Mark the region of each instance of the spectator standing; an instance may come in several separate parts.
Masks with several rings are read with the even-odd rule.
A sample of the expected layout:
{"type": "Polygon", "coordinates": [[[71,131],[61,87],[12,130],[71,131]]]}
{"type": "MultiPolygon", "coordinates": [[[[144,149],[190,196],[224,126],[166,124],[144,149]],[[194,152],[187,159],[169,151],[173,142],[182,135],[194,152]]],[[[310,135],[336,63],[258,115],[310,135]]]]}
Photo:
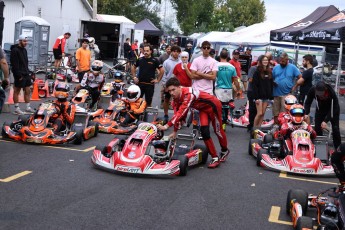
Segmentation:
{"type": "Polygon", "coordinates": [[[167,45],[165,50],[165,54],[164,52],[163,54],[159,56],[158,60],[160,64],[163,64],[164,62],[165,61],[170,57],[171,53],[171,46],[169,45],[167,45]]]}
{"type": "Polygon", "coordinates": [[[79,82],[81,82],[85,74],[86,73],[90,70],[91,56],[91,52],[88,48],[89,39],[83,39],[82,44],[82,45],[76,52],[76,60],[78,75],[79,82]]]}
{"type": "MultiPolygon", "coordinates": [[[[230,64],[231,64],[235,67],[238,79],[240,82],[242,74],[241,73],[241,62],[240,64],[239,59],[240,51],[236,49],[236,50],[233,51],[232,55],[232,59],[230,60],[230,64]]],[[[240,86],[239,88],[236,89],[236,94],[239,95],[240,98],[244,98],[242,94],[242,90],[240,86]]]]}
{"type": "Polygon", "coordinates": [[[257,112],[256,116],[254,120],[254,127],[260,127],[264,118],[265,113],[269,102],[273,99],[273,84],[272,71],[269,66],[269,59],[265,56],[258,61],[257,69],[253,76],[252,86],[253,100],[255,100],[256,108],[257,112]]]}
{"type": "Polygon", "coordinates": [[[11,46],[11,50],[10,61],[12,66],[12,70],[14,79],[14,88],[13,97],[15,110],[14,113],[19,115],[24,114],[19,107],[19,103],[18,96],[22,88],[24,92],[24,100],[26,104],[26,108],[25,112],[33,113],[34,111],[30,106],[30,87],[32,84],[31,78],[29,72],[28,63],[28,59],[26,47],[28,43],[26,35],[20,35],[18,40],[18,44],[11,46]]]}
{"type": "Polygon", "coordinates": [[[164,122],[167,123],[169,119],[168,112],[169,108],[169,104],[171,96],[170,95],[167,91],[165,87],[165,85],[168,79],[169,79],[173,76],[173,72],[175,67],[180,61],[179,56],[181,52],[181,48],[178,46],[172,46],[171,49],[171,54],[167,60],[163,63],[164,74],[162,78],[163,79],[158,78],[158,82],[162,81],[161,92],[162,90],[161,95],[162,96],[161,101],[163,101],[164,117],[164,122]]]}
{"type": "Polygon", "coordinates": [[[160,44],[159,49],[160,50],[165,50],[167,45],[164,39],[163,39],[160,44]]]}
{"type": "Polygon", "coordinates": [[[332,86],[320,80],[315,86],[312,86],[307,95],[304,106],[306,115],[305,120],[309,120],[310,108],[312,103],[315,98],[316,102],[315,121],[315,126],[314,128],[318,136],[323,135],[322,128],[327,126],[326,122],[330,121],[332,125],[333,143],[336,150],[341,144],[341,140],[339,124],[340,110],[339,101],[335,91],[333,90],[332,86]]]}
{"type": "MultiPolygon", "coordinates": [[[[304,104],[305,97],[309,91],[312,86],[313,74],[314,70],[313,69],[313,58],[310,54],[303,56],[303,60],[302,64],[304,68],[306,68],[307,69],[303,71],[302,76],[302,77],[298,79],[296,86],[300,86],[300,92],[298,100],[299,104],[304,104]]],[[[293,92],[295,89],[296,88],[293,88],[293,92]]]]}
{"type": "Polygon", "coordinates": [[[143,40],[143,43],[140,44],[140,48],[144,48],[145,45],[147,45],[147,40],[145,37],[143,40]]]}
{"type": "Polygon", "coordinates": [[[132,54],[131,56],[132,51],[130,42],[130,38],[126,38],[126,40],[124,44],[124,58],[129,60],[130,59],[131,59],[132,54]]]}
{"type": "Polygon", "coordinates": [[[313,61],[312,67],[313,66],[314,67],[318,66],[318,62],[316,58],[316,55],[312,55],[313,61]]]}
{"type": "Polygon", "coordinates": [[[55,68],[59,68],[61,64],[62,58],[63,57],[65,56],[65,48],[66,40],[70,38],[71,34],[68,32],[65,33],[65,34],[58,37],[55,42],[53,48],[54,60],[55,58],[54,64],[55,68]]]}
{"type": "Polygon", "coordinates": [[[134,83],[139,85],[141,92],[141,97],[142,99],[145,94],[145,99],[149,108],[152,104],[152,100],[154,92],[154,84],[158,82],[158,81],[155,77],[155,73],[157,69],[159,72],[158,79],[161,79],[164,72],[162,66],[157,59],[152,56],[153,49],[151,45],[147,45],[145,46],[144,47],[144,57],[138,59],[134,65],[132,67],[132,76],[136,76],[136,67],[140,69],[138,77],[134,77],[134,83]]]}
{"type": "Polygon", "coordinates": [[[202,44],[202,56],[195,58],[191,65],[192,77],[193,80],[192,87],[200,91],[203,91],[212,95],[213,95],[213,82],[216,78],[217,72],[218,70],[217,65],[217,61],[211,57],[210,57],[209,53],[211,49],[211,45],[208,41],[204,41],[202,44]]]}
{"type": "Polygon", "coordinates": [[[189,56],[188,52],[185,52],[185,51],[181,53],[181,62],[176,65],[173,71],[173,75],[180,81],[181,86],[186,87],[190,87],[192,86],[192,82],[191,77],[192,76],[190,68],[191,67],[191,63],[188,62],[189,56]]]}
{"type": "Polygon", "coordinates": [[[273,108],[273,112],[275,124],[278,124],[278,117],[279,113],[285,111],[285,96],[289,94],[293,90],[295,80],[302,77],[300,72],[295,65],[289,63],[288,55],[284,51],[280,57],[280,64],[275,66],[272,73],[274,83],[273,92],[274,99],[273,108]]]}
{"type": "Polygon", "coordinates": [[[235,67],[232,65],[227,61],[228,53],[227,51],[223,50],[220,54],[220,62],[217,63],[218,70],[217,72],[217,76],[215,84],[215,94],[222,104],[222,126],[223,130],[225,130],[226,124],[228,118],[229,108],[229,103],[232,98],[233,100],[232,91],[232,84],[235,83],[239,88],[235,67]]]}
{"type": "Polygon", "coordinates": [[[138,59],[139,56],[138,51],[138,41],[136,38],[135,40],[131,47],[132,51],[132,55],[133,54],[131,58],[135,60],[138,59]]]}
{"type": "Polygon", "coordinates": [[[254,120],[256,116],[257,113],[256,106],[253,96],[253,87],[252,85],[254,73],[256,72],[257,68],[257,64],[264,56],[265,55],[260,55],[257,62],[256,61],[256,65],[251,66],[248,72],[248,83],[247,96],[249,105],[249,123],[247,127],[247,131],[250,132],[252,129],[254,125],[254,120]]]}
{"type": "Polygon", "coordinates": [[[0,48],[0,114],[1,112],[6,98],[5,91],[9,86],[10,85],[9,76],[9,69],[8,64],[6,60],[4,52],[2,48],[0,48]]]}
{"type": "Polygon", "coordinates": [[[185,50],[184,51],[188,53],[189,57],[188,62],[189,62],[192,55],[192,44],[190,43],[189,42],[186,46],[185,50]]]}

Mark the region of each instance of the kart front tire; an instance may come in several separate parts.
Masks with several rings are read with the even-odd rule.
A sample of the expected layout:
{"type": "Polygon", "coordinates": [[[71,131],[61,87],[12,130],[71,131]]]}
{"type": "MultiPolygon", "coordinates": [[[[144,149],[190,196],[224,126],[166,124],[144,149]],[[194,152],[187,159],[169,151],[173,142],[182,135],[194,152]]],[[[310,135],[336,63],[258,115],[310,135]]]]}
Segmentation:
{"type": "Polygon", "coordinates": [[[256,165],[259,167],[261,167],[261,163],[262,157],[263,154],[267,154],[267,150],[265,149],[259,149],[256,160],[256,165]]]}
{"type": "Polygon", "coordinates": [[[198,149],[200,149],[202,151],[202,155],[201,164],[206,164],[208,159],[209,152],[206,146],[200,145],[201,144],[196,144],[193,148],[193,150],[198,149]]]}
{"type": "Polygon", "coordinates": [[[3,126],[2,127],[2,137],[4,138],[8,137],[7,133],[5,131],[5,126],[11,126],[11,123],[9,122],[4,122],[3,126]]]}
{"type": "Polygon", "coordinates": [[[94,138],[95,136],[96,138],[99,132],[99,124],[95,122],[91,121],[89,121],[88,126],[95,126],[94,138]]]}
{"type": "Polygon", "coordinates": [[[273,135],[271,134],[266,134],[263,139],[263,143],[268,144],[266,143],[271,143],[273,140],[273,135]]]}
{"type": "Polygon", "coordinates": [[[108,157],[111,155],[108,153],[108,149],[107,146],[102,145],[98,145],[94,148],[97,150],[101,151],[102,155],[106,156],[104,157],[108,157]]]}
{"type": "Polygon", "coordinates": [[[83,137],[84,131],[82,127],[75,127],[74,132],[76,132],[74,143],[74,144],[79,145],[81,145],[83,141],[83,137]]]}
{"type": "Polygon", "coordinates": [[[288,215],[291,215],[291,200],[293,200],[293,199],[301,205],[303,214],[304,216],[307,212],[308,206],[308,193],[305,191],[301,189],[290,189],[287,196],[286,207],[286,211],[288,215]]]}
{"type": "Polygon", "coordinates": [[[184,155],[180,155],[179,154],[178,159],[180,162],[179,166],[180,170],[179,176],[186,176],[187,174],[188,162],[188,158],[184,155]]]}
{"type": "Polygon", "coordinates": [[[248,154],[251,155],[253,155],[252,146],[255,142],[256,143],[260,145],[261,147],[262,141],[261,140],[255,139],[251,139],[249,142],[248,150],[248,154]]]}
{"type": "Polygon", "coordinates": [[[298,230],[309,229],[313,229],[313,219],[311,217],[307,216],[302,216],[297,219],[297,221],[296,228],[294,229],[298,230]]]}

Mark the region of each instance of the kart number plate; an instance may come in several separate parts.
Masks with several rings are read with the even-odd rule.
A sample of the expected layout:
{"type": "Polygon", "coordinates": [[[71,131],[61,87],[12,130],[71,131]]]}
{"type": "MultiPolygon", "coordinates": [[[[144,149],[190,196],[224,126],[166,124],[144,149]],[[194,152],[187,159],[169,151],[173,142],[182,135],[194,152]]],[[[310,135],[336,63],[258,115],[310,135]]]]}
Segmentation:
{"type": "Polygon", "coordinates": [[[29,138],[28,137],[27,142],[34,143],[42,143],[42,140],[38,139],[35,139],[29,138]]]}
{"type": "Polygon", "coordinates": [[[135,167],[131,167],[120,165],[116,165],[115,168],[115,170],[128,173],[141,173],[141,172],[140,168],[135,167]]]}

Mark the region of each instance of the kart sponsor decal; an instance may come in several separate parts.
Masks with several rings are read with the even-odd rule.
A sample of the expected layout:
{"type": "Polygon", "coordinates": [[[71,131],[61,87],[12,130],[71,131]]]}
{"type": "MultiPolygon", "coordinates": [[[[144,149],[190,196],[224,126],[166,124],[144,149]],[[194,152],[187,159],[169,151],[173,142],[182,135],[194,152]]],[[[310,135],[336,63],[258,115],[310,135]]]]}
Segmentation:
{"type": "Polygon", "coordinates": [[[135,152],[130,152],[128,155],[129,158],[133,159],[135,156],[135,152]]]}
{"type": "Polygon", "coordinates": [[[180,148],[187,148],[188,146],[184,144],[179,145],[180,148]]]}
{"type": "Polygon", "coordinates": [[[141,172],[140,168],[135,167],[131,167],[120,165],[116,165],[115,168],[115,170],[128,173],[141,173],[141,172]]]}
{"type": "Polygon", "coordinates": [[[27,140],[26,141],[30,143],[42,143],[42,140],[40,139],[31,138],[27,138],[27,140]]]}
{"type": "Polygon", "coordinates": [[[299,173],[303,173],[310,174],[315,173],[315,170],[313,169],[297,168],[293,168],[292,171],[292,172],[299,173]]]}
{"type": "Polygon", "coordinates": [[[153,134],[154,132],[153,128],[152,130],[151,128],[149,131],[148,129],[148,134],[153,134]]]}

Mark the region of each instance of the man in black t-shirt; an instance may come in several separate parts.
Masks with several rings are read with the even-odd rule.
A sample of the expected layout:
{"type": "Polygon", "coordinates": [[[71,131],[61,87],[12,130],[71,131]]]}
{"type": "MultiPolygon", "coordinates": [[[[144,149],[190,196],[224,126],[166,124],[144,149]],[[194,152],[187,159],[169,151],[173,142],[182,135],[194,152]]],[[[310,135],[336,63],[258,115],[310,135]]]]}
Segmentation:
{"type": "Polygon", "coordinates": [[[153,95],[154,93],[154,84],[158,82],[155,76],[155,73],[157,69],[159,72],[158,79],[162,79],[161,78],[164,73],[162,66],[157,59],[152,56],[153,48],[149,45],[145,45],[144,48],[144,57],[138,59],[134,65],[132,67],[132,76],[134,76],[134,83],[138,85],[140,87],[141,91],[141,99],[145,94],[145,98],[148,107],[151,107],[153,95]],[[136,76],[136,68],[139,68],[139,73],[137,77],[136,76]]]}
{"type": "Polygon", "coordinates": [[[302,77],[298,79],[296,87],[299,86],[300,86],[300,94],[298,100],[299,104],[302,104],[303,106],[305,98],[308,93],[308,92],[312,86],[313,70],[313,57],[309,54],[308,54],[303,57],[303,61],[302,63],[304,68],[306,68],[307,69],[303,71],[302,77]]]}

